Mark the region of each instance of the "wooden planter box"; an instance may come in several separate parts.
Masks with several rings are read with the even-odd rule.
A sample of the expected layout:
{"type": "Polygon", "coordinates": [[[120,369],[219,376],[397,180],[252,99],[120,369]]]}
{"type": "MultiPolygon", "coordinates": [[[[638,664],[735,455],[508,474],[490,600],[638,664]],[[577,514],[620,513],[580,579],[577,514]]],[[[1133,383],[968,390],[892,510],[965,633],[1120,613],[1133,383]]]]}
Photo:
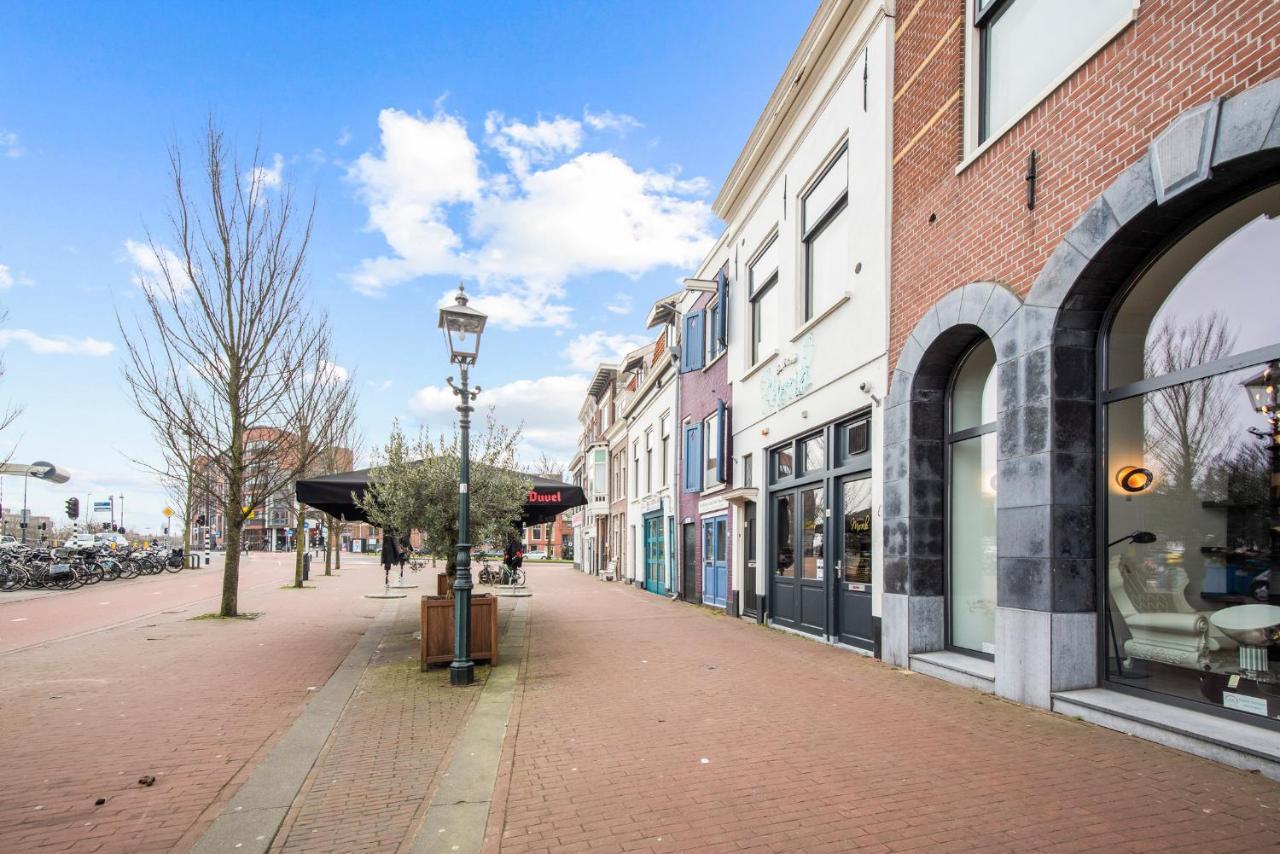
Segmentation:
{"type": "MultiPolygon", "coordinates": [[[[421,600],[421,668],[424,672],[433,664],[450,663],[453,659],[454,613],[454,601],[440,596],[423,596],[421,600]]],[[[497,610],[497,599],[489,594],[472,594],[470,606],[471,616],[470,651],[469,657],[473,661],[486,661],[492,664],[496,662],[498,641],[497,610]]]]}
{"type": "Polygon", "coordinates": [[[437,574],[437,597],[445,597],[449,596],[449,592],[450,582],[447,573],[442,572],[437,574]]]}

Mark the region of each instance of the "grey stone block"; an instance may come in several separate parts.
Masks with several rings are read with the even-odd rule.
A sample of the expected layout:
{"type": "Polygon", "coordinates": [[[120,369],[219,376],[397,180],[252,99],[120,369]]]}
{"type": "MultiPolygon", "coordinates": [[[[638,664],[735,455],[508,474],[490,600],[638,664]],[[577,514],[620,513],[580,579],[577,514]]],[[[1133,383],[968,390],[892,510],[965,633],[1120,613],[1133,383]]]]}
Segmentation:
{"type": "Polygon", "coordinates": [[[1162,204],[1209,178],[1211,170],[1211,160],[1217,127],[1217,120],[1220,101],[1216,100],[1186,110],[1151,142],[1150,152],[1157,202],[1162,204]]]}
{"type": "Polygon", "coordinates": [[[1022,439],[1022,424],[1025,415],[1023,406],[998,413],[997,420],[997,459],[1001,460],[1020,455],[1024,453],[1022,439]]]}
{"type": "Polygon", "coordinates": [[[903,433],[913,440],[929,441],[934,440],[941,441],[945,428],[942,401],[924,400],[926,401],[915,401],[908,405],[910,409],[910,416],[909,433],[903,433]]]}
{"type": "Polygon", "coordinates": [[[960,324],[967,324],[978,325],[981,317],[993,292],[997,286],[990,282],[976,282],[966,285],[962,290],[962,301],[956,322],[960,324]]]}
{"type": "Polygon", "coordinates": [[[913,478],[910,482],[910,490],[908,506],[911,517],[942,517],[944,512],[944,480],[940,478],[913,478]]]}
{"type": "Polygon", "coordinates": [[[992,339],[1015,314],[1023,303],[1012,292],[1002,285],[996,284],[980,316],[978,324],[992,339]]]}
{"type": "Polygon", "coordinates": [[[1027,403],[1032,403],[1044,400],[1050,395],[1050,351],[1047,346],[1028,351],[1021,359],[1022,367],[1021,371],[1022,399],[1027,403]]]}
{"type": "Polygon", "coordinates": [[[1052,499],[1054,503],[1074,505],[1092,505],[1094,501],[1095,470],[1096,458],[1091,454],[1053,453],[1052,458],[1052,499]]]}
{"type": "MultiPolygon", "coordinates": [[[[905,480],[910,474],[908,460],[908,443],[903,440],[884,445],[884,476],[887,481],[905,480]]],[[[905,431],[896,435],[905,437],[905,431]]]]}
{"type": "Polygon", "coordinates": [[[924,348],[914,335],[909,335],[904,342],[902,350],[898,356],[897,370],[907,373],[914,373],[917,369],[924,352],[924,348]]]}
{"type": "Polygon", "coordinates": [[[1049,611],[1052,606],[1052,594],[1050,562],[1047,558],[1020,558],[1000,557],[997,562],[997,602],[999,606],[1032,610],[1049,611]]]}
{"type": "Polygon", "coordinates": [[[1068,294],[1089,260],[1069,242],[1060,242],[1037,277],[1026,299],[1024,304],[1057,308],[1068,294]]]}
{"type": "Polygon", "coordinates": [[[1032,454],[1049,450],[1051,440],[1049,426],[1049,403],[1038,403],[1028,405],[1022,408],[1020,421],[1021,443],[1021,453],[1032,454]]]}
{"type": "Polygon", "coordinates": [[[1052,490],[1051,469],[1051,456],[1048,452],[1031,455],[1024,455],[998,461],[998,487],[996,499],[998,508],[1035,507],[1050,504],[1052,490]]]}
{"type": "Polygon", "coordinates": [[[1057,399],[1053,401],[1052,430],[1053,447],[1057,451],[1071,453],[1090,453],[1094,450],[1096,430],[1094,405],[1087,401],[1057,399]]]}
{"type": "Polygon", "coordinates": [[[893,406],[910,401],[913,378],[913,374],[903,370],[895,370],[891,378],[890,387],[886,400],[886,406],[893,406]]]}
{"type": "Polygon", "coordinates": [[[992,342],[995,350],[998,363],[1008,362],[1019,357],[1023,351],[1021,332],[1022,318],[1025,305],[1016,312],[996,331],[992,335],[992,342]]]}
{"type": "Polygon", "coordinates": [[[1004,508],[998,509],[997,534],[997,552],[1002,558],[1023,557],[1049,557],[1051,553],[1052,515],[1050,506],[1004,508]]]}
{"type": "Polygon", "coordinates": [[[1221,104],[1212,165],[1216,166],[1227,161],[1254,153],[1263,148],[1269,135],[1277,123],[1277,116],[1280,112],[1280,79],[1274,79],[1233,96],[1221,104]]]}
{"type": "Polygon", "coordinates": [[[1096,353],[1091,349],[1057,346],[1053,352],[1053,394],[1055,398],[1079,400],[1092,402],[1095,397],[1095,377],[1096,353]]]}
{"type": "Polygon", "coordinates": [[[884,539],[883,550],[886,557],[904,557],[909,554],[909,537],[910,525],[907,519],[902,517],[886,519],[883,526],[883,533],[884,539]]]}
{"type": "Polygon", "coordinates": [[[1049,570],[1051,577],[1051,610],[1057,612],[1076,613],[1096,610],[1096,596],[1095,561],[1087,559],[1053,559],[1050,563],[1049,570]]]}
{"type": "Polygon", "coordinates": [[[910,478],[913,482],[922,479],[934,478],[941,479],[944,474],[944,451],[943,442],[939,440],[915,440],[910,445],[909,457],[910,465],[910,478]]]}
{"type": "Polygon", "coordinates": [[[886,592],[881,599],[881,655],[885,662],[900,667],[906,667],[909,662],[909,596],[896,592],[886,592]]]}
{"type": "Polygon", "coordinates": [[[1155,204],[1156,198],[1150,158],[1148,153],[1119,175],[1103,193],[1117,221],[1122,225],[1129,222],[1140,213],[1155,204]]]}
{"type": "Polygon", "coordinates": [[[911,555],[909,559],[909,577],[908,592],[914,596],[942,596],[944,589],[944,562],[940,556],[931,556],[911,555]]]}
{"type": "Polygon", "coordinates": [[[1023,384],[1021,378],[1024,360],[1020,356],[997,363],[997,413],[1017,408],[1024,405],[1023,393],[1023,384]]]}
{"type": "Polygon", "coordinates": [[[884,559],[884,585],[886,594],[907,594],[909,590],[909,562],[907,558],[900,556],[890,556],[886,555],[884,559]]]}
{"type": "Polygon", "coordinates": [[[1053,507],[1053,556],[1060,558],[1092,558],[1095,548],[1095,514],[1093,505],[1064,505],[1060,504],[1053,507]]]}
{"type": "Polygon", "coordinates": [[[908,602],[909,629],[908,640],[908,654],[937,651],[945,647],[945,638],[944,599],[940,596],[910,596],[908,602]]]}
{"type": "Polygon", "coordinates": [[[1087,258],[1092,258],[1119,230],[1120,224],[1112,212],[1104,194],[1094,200],[1067,234],[1064,239],[1069,242],[1087,258]]]}
{"type": "Polygon", "coordinates": [[[917,323],[911,334],[925,350],[938,338],[941,328],[939,324],[937,314],[931,307],[917,323]]]}
{"type": "Polygon", "coordinates": [[[910,403],[887,405],[883,418],[883,427],[886,437],[893,439],[900,439],[904,440],[909,436],[910,422],[910,403]]]}
{"type": "MultiPolygon", "coordinates": [[[[922,557],[927,558],[940,557],[943,553],[943,520],[939,517],[913,517],[910,521],[907,532],[908,548],[908,554],[913,557],[922,557]]],[[[917,567],[913,565],[913,583],[915,574],[917,567]]]]}
{"type": "Polygon", "coordinates": [[[1097,684],[1098,663],[1097,654],[1097,616],[1095,612],[1084,613],[1052,614],[1050,618],[1051,648],[1051,679],[1050,690],[1055,692],[1089,688],[1097,684]]]}
{"type": "Polygon", "coordinates": [[[945,331],[957,325],[963,298],[963,287],[951,291],[935,303],[934,310],[937,316],[940,331],[945,331]]]}
{"type": "Polygon", "coordinates": [[[997,607],[995,617],[996,655],[996,694],[1014,701],[1049,709],[1051,698],[1051,674],[1052,614],[1042,611],[997,607]]]}
{"type": "Polygon", "coordinates": [[[909,483],[904,478],[884,482],[882,489],[882,505],[884,517],[888,519],[904,518],[908,516],[907,509],[908,505],[909,483]]]}

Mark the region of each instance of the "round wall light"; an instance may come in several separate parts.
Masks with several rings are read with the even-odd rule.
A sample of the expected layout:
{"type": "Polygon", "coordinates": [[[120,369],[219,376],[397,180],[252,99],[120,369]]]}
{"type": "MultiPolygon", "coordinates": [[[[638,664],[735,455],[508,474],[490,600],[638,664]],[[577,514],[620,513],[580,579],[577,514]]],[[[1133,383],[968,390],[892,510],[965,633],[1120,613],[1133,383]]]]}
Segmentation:
{"type": "Polygon", "coordinates": [[[1151,487],[1154,481],[1154,475],[1152,471],[1146,468],[1131,466],[1122,467],[1117,473],[1116,480],[1121,489],[1128,493],[1140,493],[1151,487]]]}

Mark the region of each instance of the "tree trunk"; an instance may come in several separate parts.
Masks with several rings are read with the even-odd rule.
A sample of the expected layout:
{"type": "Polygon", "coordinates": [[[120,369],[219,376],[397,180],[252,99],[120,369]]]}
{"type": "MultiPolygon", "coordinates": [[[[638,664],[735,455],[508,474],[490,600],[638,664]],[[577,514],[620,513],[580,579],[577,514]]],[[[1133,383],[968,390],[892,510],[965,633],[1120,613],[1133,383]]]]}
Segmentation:
{"type": "Polygon", "coordinates": [[[334,522],[333,517],[327,516],[325,521],[326,533],[324,548],[324,560],[325,566],[324,573],[327,577],[331,575],[333,543],[334,537],[334,522]]]}
{"type": "Polygon", "coordinates": [[[340,571],[341,567],[341,538],[343,526],[340,522],[336,527],[335,553],[334,558],[334,567],[335,571],[340,571]]]}
{"type": "Polygon", "coordinates": [[[238,518],[241,512],[240,507],[236,506],[233,513],[232,502],[228,501],[224,511],[226,528],[223,533],[224,557],[224,570],[220,616],[225,617],[238,617],[238,586],[241,534],[240,524],[231,521],[238,518]]]}
{"type": "Polygon", "coordinates": [[[183,549],[184,561],[191,552],[191,530],[194,483],[194,467],[188,467],[187,471],[185,501],[182,507],[183,511],[183,523],[184,527],[183,538],[183,549]]]}
{"type": "Polygon", "coordinates": [[[305,528],[305,507],[301,501],[296,501],[295,557],[295,573],[294,588],[303,588],[303,576],[304,560],[306,551],[305,528]]]}

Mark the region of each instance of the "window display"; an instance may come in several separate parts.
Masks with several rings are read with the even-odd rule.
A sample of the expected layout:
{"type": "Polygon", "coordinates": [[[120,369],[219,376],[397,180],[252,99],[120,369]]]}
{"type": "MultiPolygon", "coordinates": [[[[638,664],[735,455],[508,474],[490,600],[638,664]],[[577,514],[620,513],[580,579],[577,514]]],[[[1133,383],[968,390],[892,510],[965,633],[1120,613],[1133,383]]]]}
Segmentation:
{"type": "Polygon", "coordinates": [[[1258,307],[1272,291],[1280,224],[1268,216],[1280,197],[1274,189],[1261,192],[1212,217],[1172,248],[1137,281],[1117,313],[1107,348],[1109,388],[1103,395],[1107,439],[1106,672],[1112,682],[1254,715],[1280,720],[1280,597],[1270,581],[1280,557],[1280,416],[1277,412],[1280,359],[1280,332],[1258,307]]]}

